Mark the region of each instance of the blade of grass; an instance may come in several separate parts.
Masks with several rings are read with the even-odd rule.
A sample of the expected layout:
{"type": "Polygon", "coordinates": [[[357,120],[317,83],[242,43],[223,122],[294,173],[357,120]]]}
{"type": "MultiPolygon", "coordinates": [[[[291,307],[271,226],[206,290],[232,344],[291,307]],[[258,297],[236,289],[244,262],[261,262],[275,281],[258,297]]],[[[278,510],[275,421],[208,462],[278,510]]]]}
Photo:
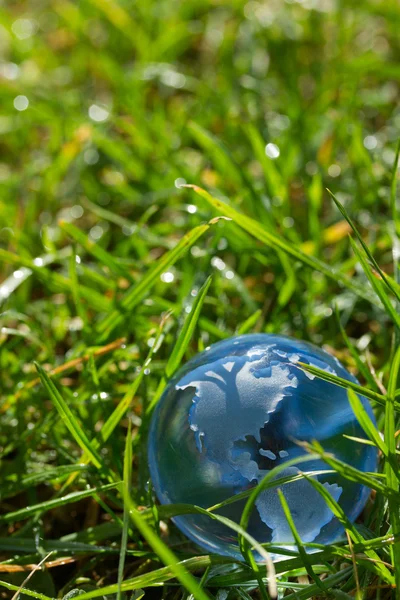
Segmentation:
{"type": "MultiPolygon", "coordinates": [[[[209,510],[195,505],[187,504],[175,504],[173,505],[163,505],[158,508],[158,513],[161,518],[172,518],[176,516],[191,514],[199,514],[205,516],[222,524],[234,531],[245,539],[251,548],[257,551],[262,558],[267,568],[268,587],[271,598],[275,599],[277,594],[276,587],[276,577],[275,568],[271,558],[267,550],[252,536],[233,520],[218,514],[215,514],[209,510]]],[[[147,519],[150,515],[150,511],[146,511],[143,516],[147,519]]],[[[261,573],[260,569],[257,570],[261,573]]]]}
{"type": "Polygon", "coordinates": [[[247,333],[253,329],[262,315],[262,310],[260,309],[256,311],[251,315],[237,328],[236,333],[238,335],[242,335],[247,333]]]}
{"type": "Polygon", "coordinates": [[[259,198],[250,180],[247,176],[244,170],[236,161],[233,157],[229,149],[217,138],[198,124],[192,121],[188,123],[188,128],[198,144],[211,156],[219,172],[230,181],[234,182],[238,189],[247,189],[250,193],[252,207],[255,213],[259,215],[262,213],[263,218],[272,226],[272,220],[267,211],[265,210],[260,211],[260,205],[259,198]]]}
{"type": "MultiPolygon", "coordinates": [[[[193,595],[196,600],[210,600],[208,595],[200,586],[198,582],[178,559],[172,551],[157,535],[150,527],[134,505],[128,493],[123,487],[122,492],[125,504],[129,513],[130,518],[135,526],[149,545],[156,553],[162,562],[171,569],[171,571],[188,591],[193,595]]],[[[118,589],[125,590],[124,586],[122,583],[118,589]]]]}
{"type": "Polygon", "coordinates": [[[74,247],[74,250],[71,254],[69,261],[69,275],[71,283],[71,293],[77,314],[81,319],[83,324],[83,328],[87,328],[87,315],[81,297],[79,287],[79,283],[77,271],[77,257],[76,252],[74,247]]]}
{"type": "MultiPolygon", "coordinates": [[[[308,476],[304,476],[314,488],[324,499],[327,505],[335,516],[342,524],[345,529],[349,534],[352,540],[357,543],[362,543],[365,541],[361,534],[353,524],[349,520],[343,510],[323,484],[316,479],[308,476]]],[[[394,579],[392,575],[385,565],[382,564],[378,555],[371,549],[366,549],[365,553],[368,558],[372,559],[372,567],[377,574],[390,584],[394,583],[394,579]]]]}
{"type": "Polygon", "coordinates": [[[41,569],[42,567],[47,561],[53,553],[52,551],[42,558],[38,564],[34,566],[30,572],[24,580],[20,585],[19,588],[12,597],[11,600],[17,600],[20,596],[21,592],[26,586],[26,585],[32,577],[36,571],[41,569]]]}
{"type": "Polygon", "coordinates": [[[400,140],[399,138],[397,145],[394,162],[393,166],[391,179],[390,198],[390,204],[393,221],[395,224],[397,235],[400,235],[400,229],[398,219],[399,219],[397,201],[396,203],[397,183],[397,177],[400,152],[400,140]]]}
{"type": "Polygon", "coordinates": [[[60,221],[59,224],[60,228],[64,231],[74,240],[79,244],[90,254],[102,264],[108,267],[112,273],[127,279],[132,283],[133,281],[128,269],[123,265],[117,262],[113,256],[98,244],[88,239],[86,235],[71,223],[64,221],[60,221]]]}
{"type": "MultiPolygon", "coordinates": [[[[0,248],[0,261],[4,261],[4,263],[10,263],[30,269],[38,278],[42,282],[52,291],[70,293],[71,284],[69,278],[65,277],[59,273],[50,270],[43,265],[41,266],[35,264],[35,260],[30,259],[23,256],[12,253],[0,248]]],[[[94,289],[81,284],[80,287],[80,295],[90,307],[97,311],[110,311],[111,301],[94,289]]]]}
{"type": "MultiPolygon", "coordinates": [[[[120,338],[103,346],[86,349],[86,353],[62,364],[52,369],[47,373],[49,377],[60,374],[81,364],[89,361],[93,358],[98,357],[113,351],[125,343],[126,338],[120,338]]],[[[37,378],[26,383],[14,394],[14,398],[17,399],[22,395],[24,391],[33,387],[40,383],[40,377],[37,378]]],[[[2,406],[0,410],[4,410],[2,406]]]]}
{"type": "MultiPolygon", "coordinates": [[[[129,521],[129,513],[125,504],[124,503],[123,525],[118,570],[118,583],[117,600],[121,600],[122,592],[121,587],[123,579],[126,553],[127,549],[129,521]]],[[[129,423],[126,438],[123,473],[124,473],[123,483],[125,494],[130,497],[131,492],[132,472],[132,465],[133,461],[132,452],[132,445],[131,422],[130,420],[129,423]]]]}
{"type": "MultiPolygon", "coordinates": [[[[384,438],[389,454],[385,463],[385,469],[388,487],[394,491],[397,495],[399,491],[399,475],[398,462],[396,454],[396,424],[394,404],[394,398],[400,371],[400,347],[398,347],[392,362],[388,386],[388,390],[385,417],[384,438]]],[[[388,497],[389,515],[393,535],[397,536],[400,532],[400,520],[399,501],[392,497],[388,497]]],[[[400,543],[397,541],[392,547],[391,551],[393,564],[395,569],[395,578],[397,590],[400,592],[400,543]]]]}
{"type": "Polygon", "coordinates": [[[184,323],[165,368],[165,374],[167,378],[170,378],[176,371],[180,365],[183,357],[193,335],[197,322],[199,318],[204,301],[212,280],[212,276],[209,276],[199,291],[196,297],[191,310],[184,323]]]}
{"type": "Polygon", "coordinates": [[[208,192],[196,185],[187,185],[181,187],[191,188],[199,195],[220,212],[231,219],[258,240],[274,250],[279,249],[307,266],[320,272],[326,276],[340,283],[357,295],[375,304],[378,304],[371,295],[367,293],[363,287],[351,281],[351,279],[339,271],[334,269],[313,256],[307,254],[293,245],[282,237],[268,231],[256,221],[239,212],[229,205],[211,196],[208,192]]]}
{"type": "MultiPolygon", "coordinates": [[[[42,541],[41,546],[46,552],[51,550],[63,555],[67,553],[75,556],[81,554],[105,554],[116,555],[120,553],[117,547],[104,546],[74,541],[70,541],[64,537],[57,540],[42,541]]],[[[18,553],[34,554],[37,550],[37,546],[34,539],[16,537],[0,538],[0,549],[9,552],[14,551],[18,553]]],[[[152,557],[155,555],[151,552],[138,550],[127,550],[127,554],[140,557],[152,557]]],[[[95,540],[95,533],[94,528],[90,528],[91,537],[95,540]]],[[[116,525],[118,534],[120,533],[120,527],[116,525]]]]}
{"type": "Polygon", "coordinates": [[[0,487],[0,499],[3,500],[30,488],[32,488],[44,483],[62,479],[73,473],[79,474],[88,470],[88,466],[81,464],[69,465],[43,469],[40,471],[23,476],[16,481],[5,481],[0,487]]]}
{"type": "MultiPolygon", "coordinates": [[[[297,465],[300,463],[312,461],[311,455],[306,456],[299,457],[289,460],[282,464],[278,465],[268,472],[262,480],[256,487],[252,489],[249,497],[242,512],[240,523],[240,527],[245,531],[247,531],[248,524],[256,501],[260,493],[267,488],[268,484],[272,483],[276,477],[279,474],[288,467],[297,465]]],[[[254,559],[247,541],[241,534],[238,538],[240,550],[248,563],[253,567],[254,559]]],[[[316,455],[314,457],[315,460],[316,455]]]]}
{"type": "MultiPolygon", "coordinates": [[[[268,472],[262,480],[253,490],[247,501],[242,513],[240,525],[243,529],[247,530],[248,524],[256,501],[260,493],[265,489],[267,484],[274,480],[277,475],[288,467],[297,465],[302,462],[308,462],[310,459],[315,460],[316,456],[320,457],[337,471],[344,475],[344,470],[340,461],[329,461],[332,455],[325,453],[317,443],[312,446],[307,444],[308,451],[315,452],[307,456],[289,460],[282,464],[278,465],[268,472]]],[[[328,505],[334,514],[349,531],[355,531],[354,541],[363,542],[364,540],[347,518],[343,511],[333,498],[329,492],[322,484],[312,477],[305,476],[303,472],[304,477],[314,485],[314,487],[322,488],[323,492],[323,497],[327,497],[329,501],[328,505]],[[334,505],[335,510],[331,509],[334,505]]],[[[239,537],[239,544],[242,552],[246,557],[249,552],[248,543],[244,539],[239,537]]],[[[384,567],[378,569],[379,573],[387,580],[391,578],[391,574],[384,567]]],[[[371,558],[379,560],[376,554],[372,550],[365,553],[371,558]]],[[[367,479],[371,488],[371,482],[368,477],[362,478],[364,485],[368,485],[364,480],[367,479]]],[[[363,476],[366,474],[358,472],[363,476]]]]}
{"type": "MultiPolygon", "coordinates": [[[[307,600],[315,596],[315,594],[319,594],[319,587],[315,584],[311,584],[303,590],[298,590],[289,595],[285,596],[285,600],[307,600]]],[[[350,568],[339,571],[333,575],[328,576],[324,581],[325,586],[329,591],[333,593],[334,591],[333,587],[338,585],[341,581],[346,580],[349,576],[351,572],[351,566],[350,568]]]]}
{"type": "MultiPolygon", "coordinates": [[[[350,389],[359,394],[383,406],[386,406],[386,397],[382,394],[373,391],[361,385],[335,375],[317,367],[298,361],[300,362],[294,363],[298,368],[306,371],[323,380],[346,389],[350,389]]],[[[400,404],[396,403],[396,410],[400,410],[400,404]]]]}
{"type": "MultiPolygon", "coordinates": [[[[38,600],[54,600],[54,599],[41,593],[25,588],[24,587],[23,594],[29,596],[38,600]]],[[[16,585],[0,580],[0,586],[5,588],[11,591],[18,592],[20,588],[16,585]]]]}
{"type": "Polygon", "coordinates": [[[386,277],[386,275],[380,267],[367,246],[357,228],[344,207],[330,190],[328,189],[328,193],[329,193],[338,209],[349,224],[363,249],[365,254],[381,277],[383,281],[391,292],[394,294],[398,301],[400,301],[400,295],[398,291],[391,283],[386,277]]]}
{"type": "Polygon", "coordinates": [[[271,198],[277,197],[285,201],[287,197],[287,191],[283,179],[272,160],[268,158],[265,152],[265,143],[258,129],[253,124],[249,124],[243,128],[252,146],[255,156],[262,167],[268,191],[271,198]]]}
{"type": "MultiPolygon", "coordinates": [[[[179,504],[170,504],[168,505],[162,505],[158,507],[158,513],[161,518],[171,518],[181,513],[179,511],[184,510],[190,512],[189,507],[193,505],[179,504]]],[[[228,505],[242,500],[249,497],[253,490],[253,488],[251,488],[228,498],[227,499],[207,508],[207,512],[214,512],[228,505]]],[[[300,480],[303,478],[303,474],[299,472],[298,474],[276,478],[266,483],[264,488],[265,490],[273,488],[300,480]]],[[[324,475],[336,472],[332,470],[323,470],[321,471],[314,471],[307,473],[311,475],[324,475]]],[[[197,509],[193,508],[195,513],[197,509]]]]}
{"type": "MultiPolygon", "coordinates": [[[[139,373],[121,400],[104,424],[100,432],[100,436],[103,443],[107,442],[124,415],[129,408],[143,380],[146,368],[150,364],[152,356],[157,348],[165,324],[171,313],[167,313],[161,320],[160,324],[154,343],[151,347],[139,373]]],[[[88,464],[91,460],[91,456],[85,451],[80,459],[79,463],[88,464]]],[[[96,438],[92,440],[92,446],[97,451],[100,447],[100,441],[96,438]]],[[[68,481],[66,486],[71,485],[75,478],[73,475],[68,481]]]]}
{"type": "Polygon", "coordinates": [[[0,516],[0,522],[9,523],[25,519],[39,512],[44,512],[73,502],[77,502],[98,493],[106,492],[117,487],[117,483],[112,483],[96,488],[92,488],[81,491],[74,492],[64,496],[36,504],[16,511],[10,512],[0,516]]]}
{"type": "Polygon", "coordinates": [[[360,399],[358,396],[353,390],[349,389],[347,392],[350,405],[358,421],[366,434],[370,439],[381,451],[385,457],[389,458],[389,450],[386,444],[382,439],[379,432],[372,421],[360,399]]]}
{"type": "Polygon", "coordinates": [[[358,259],[371,286],[381,301],[387,313],[396,325],[400,329],[400,316],[396,311],[381,282],[373,273],[365,257],[358,248],[354,240],[350,237],[350,242],[353,250],[358,259]]]}
{"type": "Polygon", "coordinates": [[[348,349],[356,364],[358,371],[360,372],[371,387],[373,389],[377,390],[377,386],[376,382],[373,377],[366,365],[362,361],[358,353],[354,346],[351,342],[343,326],[340,318],[339,311],[337,304],[335,304],[335,314],[338,325],[342,336],[348,349]]]}
{"type": "MultiPolygon", "coordinates": [[[[124,581],[121,585],[122,592],[125,592],[152,586],[158,586],[176,577],[174,569],[171,565],[146,573],[124,581]]],[[[206,555],[193,557],[179,562],[179,566],[186,572],[203,569],[213,565],[225,564],[227,562],[235,562],[233,559],[226,561],[226,558],[215,556],[206,555]]],[[[118,589],[118,584],[111,584],[111,585],[86,592],[77,596],[75,600],[89,600],[96,597],[113,595],[117,593],[118,589]]],[[[208,596],[203,592],[204,595],[208,596]]]]}
{"type": "Polygon", "coordinates": [[[105,468],[102,459],[79,424],[75,416],[69,407],[67,403],[63,398],[53,382],[41,366],[37,363],[35,363],[36,368],[42,383],[65,424],[80,447],[87,453],[94,465],[98,468],[105,468]]]}
{"type": "Polygon", "coordinates": [[[315,573],[312,566],[310,561],[308,560],[308,556],[294,522],[289,506],[285,497],[281,489],[278,487],[277,493],[282,506],[284,513],[292,534],[295,541],[301,558],[303,562],[305,568],[309,576],[315,583],[321,591],[322,593],[326,593],[326,589],[319,577],[315,573]]]}
{"type": "Polygon", "coordinates": [[[378,477],[359,470],[352,466],[342,461],[330,453],[326,452],[318,442],[315,439],[312,443],[298,442],[308,452],[319,454],[319,457],[338,473],[347,479],[365,486],[378,492],[387,497],[390,496],[400,502],[400,494],[391,489],[389,486],[381,482],[378,477]]]}
{"type": "Polygon", "coordinates": [[[146,417],[151,414],[158,402],[164,390],[168,380],[176,371],[180,365],[182,359],[190,342],[196,327],[206,295],[212,280],[211,275],[203,285],[195,299],[190,313],[186,316],[184,324],[175,343],[173,351],[167,361],[163,377],[162,377],[152,400],[146,408],[146,417]]]}
{"type": "Polygon", "coordinates": [[[100,336],[100,341],[108,337],[115,327],[121,323],[125,317],[124,313],[129,312],[142,301],[162,273],[184,255],[191,246],[209,229],[210,225],[206,224],[197,227],[184,236],[176,246],[171,250],[165,253],[138,283],[134,284],[124,295],[120,303],[120,310],[114,310],[104,318],[100,322],[97,327],[97,331],[100,336]]]}

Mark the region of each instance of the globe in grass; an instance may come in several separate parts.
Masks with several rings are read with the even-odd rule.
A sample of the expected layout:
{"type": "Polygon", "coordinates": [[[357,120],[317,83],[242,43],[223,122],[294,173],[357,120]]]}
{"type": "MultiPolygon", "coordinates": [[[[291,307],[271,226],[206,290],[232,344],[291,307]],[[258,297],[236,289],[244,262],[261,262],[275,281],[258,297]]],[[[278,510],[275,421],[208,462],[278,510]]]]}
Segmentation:
{"type": "MultiPolygon", "coordinates": [[[[188,503],[207,508],[256,486],[271,469],[290,460],[303,457],[307,453],[298,442],[315,440],[338,458],[362,471],[375,471],[377,463],[376,447],[353,440],[347,436],[366,438],[354,415],[345,389],[315,377],[295,365],[300,361],[350,381],[357,382],[333,356],[313,345],[283,336],[256,334],[239,336],[217,343],[189,361],[169,384],[154,413],[149,434],[149,466],[156,493],[161,503],[188,503]]],[[[304,477],[281,486],[302,542],[329,544],[342,537],[344,530],[316,489],[304,477]]],[[[261,543],[271,542],[282,547],[293,547],[294,540],[283,511],[276,486],[261,492],[257,499],[248,527],[249,533],[261,543]]],[[[176,516],[175,523],[189,538],[208,551],[237,558],[241,557],[235,531],[205,515],[176,516]]],[[[337,472],[313,475],[342,507],[350,521],[354,521],[362,510],[369,496],[369,489],[338,476],[337,472]]],[[[326,471],[330,469],[321,459],[289,466],[280,473],[279,478],[298,474],[300,468],[304,471],[326,471]]],[[[244,503],[244,499],[226,505],[217,512],[239,524],[244,503]]],[[[361,396],[362,402],[370,417],[374,419],[369,403],[361,396]]]]}

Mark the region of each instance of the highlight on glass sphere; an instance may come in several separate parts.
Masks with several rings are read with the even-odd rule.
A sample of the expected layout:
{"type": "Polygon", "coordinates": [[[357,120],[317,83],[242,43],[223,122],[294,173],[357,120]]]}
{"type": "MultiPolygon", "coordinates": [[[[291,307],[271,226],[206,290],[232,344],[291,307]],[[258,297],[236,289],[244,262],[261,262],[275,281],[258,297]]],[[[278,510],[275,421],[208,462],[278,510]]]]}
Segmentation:
{"type": "MultiPolygon", "coordinates": [[[[316,377],[295,365],[300,361],[351,381],[357,381],[333,356],[309,343],[278,335],[255,334],[234,337],[215,344],[189,361],[168,385],[153,415],[149,435],[149,464],[152,481],[160,503],[188,503],[207,508],[254,487],[276,466],[307,454],[299,442],[317,440],[327,452],[362,471],[376,471],[378,449],[346,437],[366,437],[353,412],[345,389],[316,377]]],[[[345,531],[318,491],[303,477],[281,486],[298,532],[303,542],[329,544],[341,538],[345,531]]],[[[258,542],[293,548],[294,540],[278,495],[277,486],[259,493],[247,530],[258,542]]],[[[203,514],[177,516],[173,521],[189,538],[208,551],[241,559],[236,532],[203,514]]],[[[365,506],[370,490],[333,472],[311,475],[322,484],[343,509],[350,520],[354,521],[365,506]]],[[[288,467],[279,474],[280,478],[304,472],[330,470],[324,461],[318,459],[288,467]]],[[[239,523],[246,499],[224,505],[217,513],[239,523]]],[[[372,410],[367,400],[359,397],[373,422],[372,410]]],[[[283,555],[275,554],[272,558],[279,559],[283,555]]]]}

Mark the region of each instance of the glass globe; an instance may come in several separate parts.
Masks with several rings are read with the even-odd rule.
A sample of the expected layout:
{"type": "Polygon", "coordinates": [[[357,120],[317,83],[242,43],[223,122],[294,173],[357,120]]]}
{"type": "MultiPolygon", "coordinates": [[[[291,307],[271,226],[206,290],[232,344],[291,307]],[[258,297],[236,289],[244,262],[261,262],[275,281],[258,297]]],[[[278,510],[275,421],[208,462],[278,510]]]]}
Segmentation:
{"type": "MultiPolygon", "coordinates": [[[[263,334],[234,337],[215,344],[189,361],[169,383],[153,415],[149,435],[148,457],[151,476],[157,496],[161,503],[188,503],[207,508],[256,486],[271,469],[294,458],[300,458],[307,453],[298,442],[317,440],[327,452],[362,471],[375,471],[377,464],[377,448],[350,439],[346,436],[366,438],[352,411],[345,389],[317,378],[296,366],[299,361],[319,368],[353,382],[357,381],[333,356],[311,344],[283,336],[263,334]]],[[[305,478],[281,486],[302,541],[328,545],[343,536],[344,530],[319,493],[305,478]]],[[[281,547],[290,546],[294,542],[275,487],[261,492],[256,502],[248,527],[249,533],[261,543],[271,542],[281,547]]],[[[236,533],[226,526],[204,515],[184,515],[174,518],[175,523],[189,538],[208,551],[241,559],[236,533]]],[[[362,510],[369,496],[369,489],[332,473],[314,475],[341,506],[350,520],[354,521],[362,510]]],[[[296,475],[299,471],[326,471],[330,468],[320,459],[288,467],[278,476],[296,475]]],[[[239,523],[246,499],[226,504],[217,512],[239,523]]],[[[370,417],[374,419],[368,400],[360,397],[370,417]]]]}

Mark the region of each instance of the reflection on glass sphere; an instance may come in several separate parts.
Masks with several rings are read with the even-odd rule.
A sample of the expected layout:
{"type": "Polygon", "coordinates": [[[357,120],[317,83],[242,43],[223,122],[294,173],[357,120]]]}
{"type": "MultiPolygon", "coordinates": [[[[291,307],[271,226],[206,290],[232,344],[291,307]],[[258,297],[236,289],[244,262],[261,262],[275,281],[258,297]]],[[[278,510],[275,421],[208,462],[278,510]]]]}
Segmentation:
{"type": "MultiPolygon", "coordinates": [[[[356,381],[333,356],[311,344],[282,336],[263,334],[236,336],[216,344],[190,360],[169,384],[154,413],[149,434],[149,466],[156,493],[161,503],[188,503],[207,508],[254,487],[275,466],[306,453],[297,442],[317,440],[323,447],[343,461],[363,471],[376,471],[377,448],[348,439],[344,436],[366,437],[353,414],[345,389],[316,378],[297,367],[295,363],[304,362],[351,381],[356,381]]],[[[282,489],[303,542],[329,544],[343,536],[343,529],[319,494],[305,478],[283,485],[282,489]]],[[[261,543],[271,542],[282,547],[293,544],[293,538],[282,509],[276,487],[259,494],[248,528],[249,533],[261,543]]],[[[185,515],[174,518],[177,526],[190,538],[208,551],[240,558],[236,534],[226,526],[203,515],[185,515]]],[[[334,473],[315,475],[344,510],[350,520],[356,519],[367,501],[369,490],[334,473]]],[[[322,471],[330,469],[322,460],[287,467],[279,476],[295,475],[300,471],[322,471]]],[[[227,505],[217,512],[239,523],[245,500],[241,500],[227,505]]],[[[371,418],[373,414],[366,398],[361,399],[371,418]]]]}

